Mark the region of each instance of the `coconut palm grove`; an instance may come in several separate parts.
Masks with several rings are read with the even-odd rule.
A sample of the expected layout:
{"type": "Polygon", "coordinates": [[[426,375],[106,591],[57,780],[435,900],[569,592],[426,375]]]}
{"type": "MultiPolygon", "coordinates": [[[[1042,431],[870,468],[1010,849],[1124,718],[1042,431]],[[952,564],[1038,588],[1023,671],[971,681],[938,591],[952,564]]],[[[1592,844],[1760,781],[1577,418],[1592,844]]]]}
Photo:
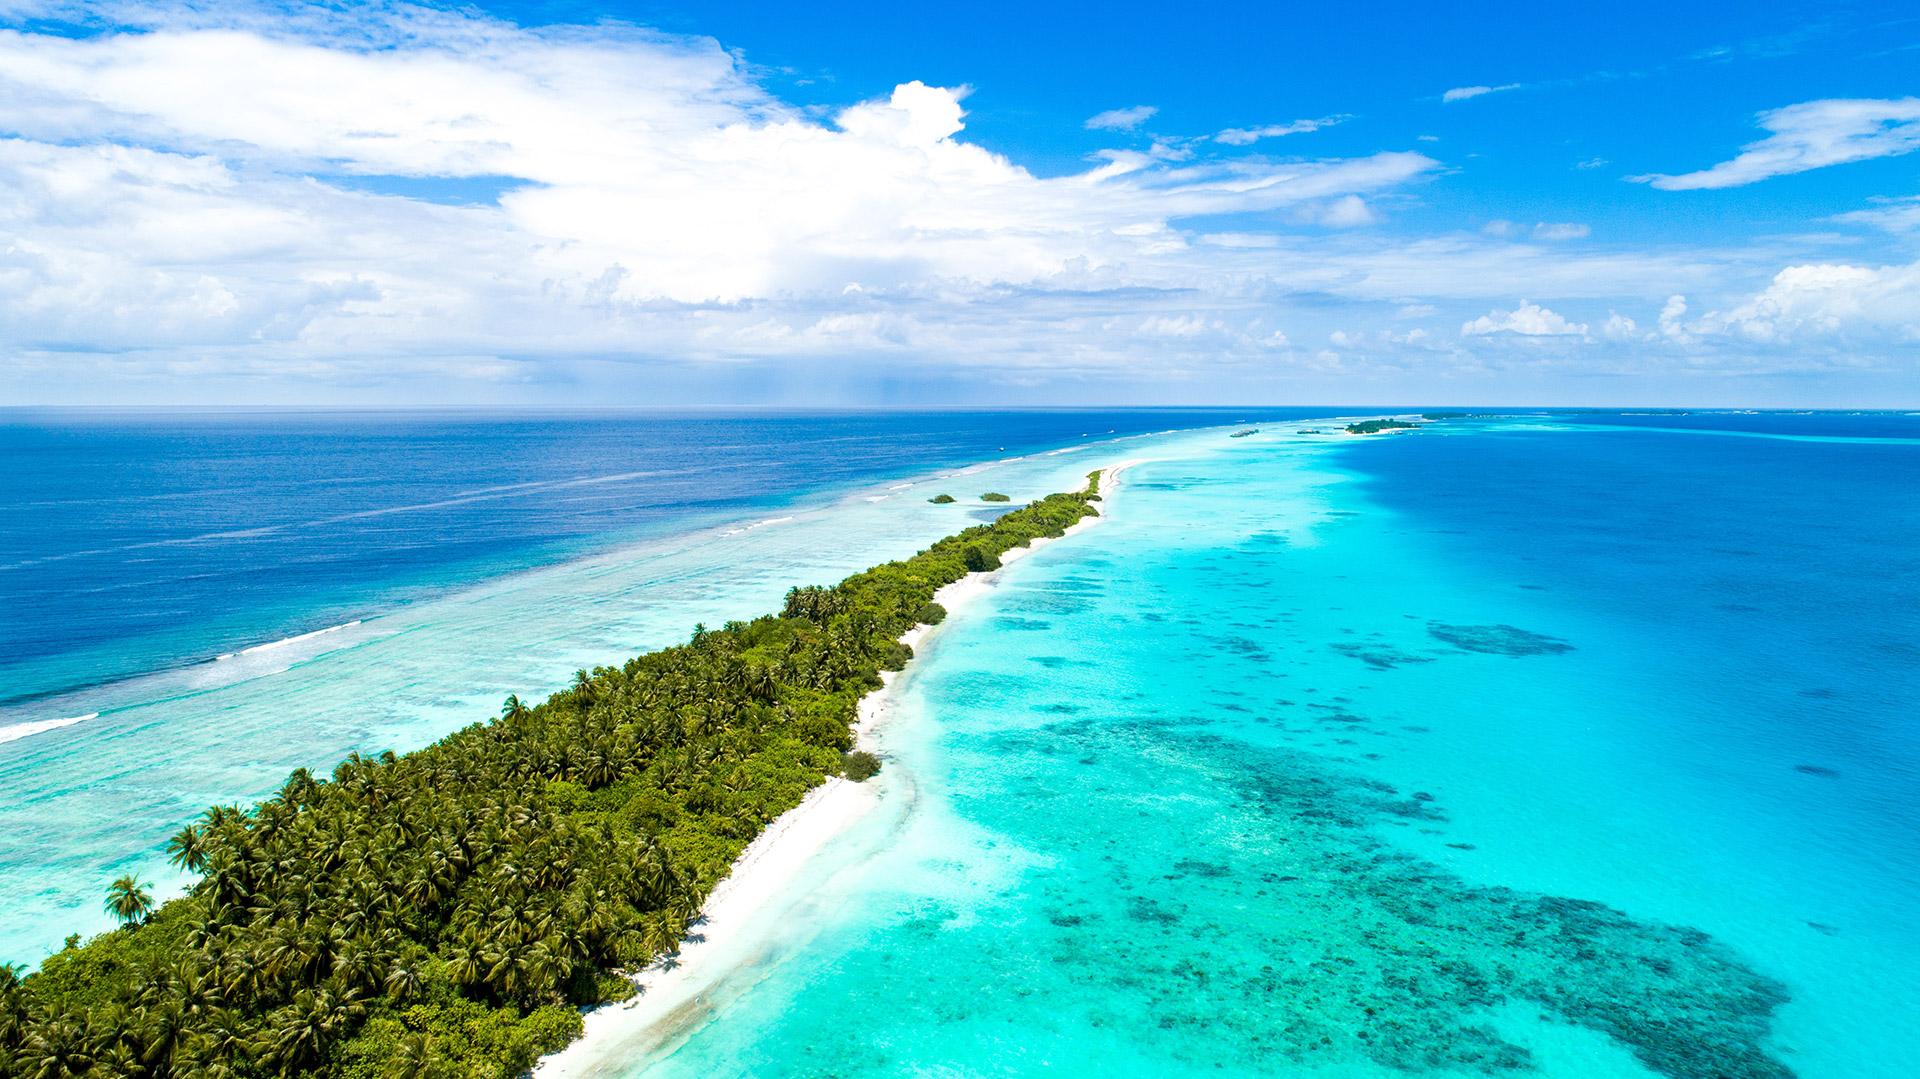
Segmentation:
{"type": "Polygon", "coordinates": [[[0,969],[0,1077],[73,1076],[515,1076],[580,1033],[579,1005],[617,1000],[634,989],[617,971],[641,967],[677,946],[711,890],[758,832],[831,774],[871,775],[871,759],[850,750],[857,700],[911,657],[899,635],[945,615],[932,598],[938,587],[998,565],[999,555],[1095,514],[1097,472],[1083,491],[1053,495],[831,587],[794,588],[781,614],[695,631],[689,643],[577,675],[573,686],[532,707],[511,696],[500,714],[414,753],[345,760],[327,779],[296,770],[276,796],[256,806],[214,806],[169,844],[175,863],[203,877],[188,895],[154,909],[137,879],[116,880],[104,900],[123,927],[67,946],[30,974],[0,969]]]}

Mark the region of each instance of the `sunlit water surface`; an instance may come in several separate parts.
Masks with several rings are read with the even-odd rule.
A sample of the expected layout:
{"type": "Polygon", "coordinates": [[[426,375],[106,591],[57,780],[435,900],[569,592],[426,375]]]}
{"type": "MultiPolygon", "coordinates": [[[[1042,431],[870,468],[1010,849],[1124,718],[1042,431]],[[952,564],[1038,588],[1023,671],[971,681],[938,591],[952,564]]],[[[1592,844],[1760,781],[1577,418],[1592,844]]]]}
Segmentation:
{"type": "Polygon", "coordinates": [[[608,1069],[626,1075],[1324,1074],[1900,1077],[1920,1072],[1920,717],[1911,704],[1920,685],[1920,422],[1911,417],[1713,417],[1454,422],[1409,436],[1331,442],[1284,435],[1182,440],[1134,472],[1109,521],[1010,567],[989,596],[944,627],[902,683],[912,708],[882,736],[884,809],[828,849],[804,887],[760,920],[760,958],[703,1000],[673,1041],[608,1069]]]}

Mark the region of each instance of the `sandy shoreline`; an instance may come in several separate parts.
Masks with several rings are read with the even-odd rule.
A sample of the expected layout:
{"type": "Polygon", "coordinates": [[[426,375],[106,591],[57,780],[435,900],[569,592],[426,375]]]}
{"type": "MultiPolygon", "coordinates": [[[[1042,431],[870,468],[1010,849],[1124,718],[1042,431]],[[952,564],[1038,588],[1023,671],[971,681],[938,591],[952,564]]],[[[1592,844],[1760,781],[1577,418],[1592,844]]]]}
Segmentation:
{"type": "MultiPolygon", "coordinates": [[[[620,1075],[632,1067],[632,1062],[676,1034],[696,1027],[704,995],[719,987],[735,969],[753,961],[759,950],[750,922],[798,899],[791,886],[822,849],[881,805],[881,787],[831,777],[807,794],[800,804],[770,824],[741,854],[728,877],[718,884],[703,907],[701,920],[670,962],[658,962],[634,976],[639,992],[627,1001],[587,1012],[584,1035],[566,1048],[537,1062],[532,1073],[542,1079],[620,1075]]],[[[902,696],[897,687],[902,672],[882,672],[883,687],[862,697],[854,729],[856,744],[863,746],[899,709],[902,696]]],[[[971,574],[938,590],[935,597],[951,618],[992,588],[997,571],[971,574]]],[[[1077,533],[1106,519],[1107,501],[1118,488],[1123,471],[1140,462],[1134,458],[1103,467],[1100,479],[1101,515],[1083,518],[1057,539],[1077,533]]],[[[922,624],[907,631],[900,639],[918,653],[940,628],[922,624]]],[[[1002,555],[1002,569],[1054,539],[1042,538],[1002,555]]]]}

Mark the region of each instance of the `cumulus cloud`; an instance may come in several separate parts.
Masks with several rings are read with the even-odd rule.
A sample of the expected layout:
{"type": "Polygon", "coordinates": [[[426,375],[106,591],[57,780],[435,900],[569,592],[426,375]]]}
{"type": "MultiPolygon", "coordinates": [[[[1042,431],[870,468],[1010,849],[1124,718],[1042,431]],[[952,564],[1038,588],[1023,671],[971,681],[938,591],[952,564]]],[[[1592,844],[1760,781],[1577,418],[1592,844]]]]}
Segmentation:
{"type": "Polygon", "coordinates": [[[1344,378],[1418,368],[1489,369],[1501,353],[1537,362],[1544,339],[1584,338],[1588,329],[1516,294],[1653,325],[1661,298],[1684,292],[1708,315],[1680,312],[1639,333],[1640,352],[1779,342],[1780,354],[1817,362],[1802,340],[1896,340],[1904,276],[1884,266],[1821,291],[1780,273],[1779,250],[1542,244],[1558,226],[1505,222],[1499,237],[1365,228],[1442,168],[1431,156],[1389,148],[1362,156],[1282,161],[1225,152],[1217,135],[1103,152],[1081,171],[1043,177],[969,139],[967,89],[911,82],[837,111],[804,107],[771,94],[743,60],[717,42],[616,26],[523,28],[474,13],[383,6],[244,18],[225,7],[168,9],[148,30],[73,37],[0,30],[0,238],[0,398],[28,400],[47,387],[221,399],[257,399],[253,386],[281,386],[280,399],[377,400],[404,382],[414,399],[512,400],[622,384],[646,401],[659,371],[753,371],[752,379],[802,397],[838,380],[935,378],[947,386],[1082,386],[1131,377],[1212,399],[1250,378],[1344,378]],[[1315,351],[1338,330],[1352,354],[1315,351]]]}
{"type": "Polygon", "coordinates": [[[1768,178],[1869,159],[1907,154],[1920,148],[1920,97],[1895,99],[1831,99],[1808,102],[1760,113],[1756,122],[1771,135],[1744,147],[1738,156],[1704,170],[1677,175],[1649,174],[1629,178],[1663,190],[1723,189],[1755,183],[1768,178]]]}
{"type": "Polygon", "coordinates": [[[1522,299],[1517,307],[1509,311],[1494,310],[1461,326],[1461,336],[1481,336],[1501,334],[1513,334],[1526,337],[1585,336],[1589,330],[1586,324],[1572,322],[1554,311],[1522,299]]]}
{"type": "Polygon", "coordinates": [[[1103,111],[1087,119],[1084,123],[1085,128],[1091,130],[1109,130],[1128,131],[1136,129],[1156,114],[1159,110],[1154,106],[1141,105],[1103,111]]]}
{"type": "Polygon", "coordinates": [[[1496,86],[1484,85],[1465,86],[1448,89],[1442,95],[1442,103],[1452,103],[1468,100],[1490,94],[1514,90],[1521,88],[1521,83],[1510,83],[1496,86]]]}
{"type": "Polygon", "coordinates": [[[1691,331],[1723,333],[1760,344],[1831,341],[1886,342],[1905,345],[1920,342],[1920,263],[1874,267],[1848,264],[1822,263],[1791,266],[1779,271],[1765,288],[1736,306],[1705,316],[1691,331]]]}
{"type": "Polygon", "coordinates": [[[434,14],[425,26],[388,11],[346,37],[183,26],[78,38],[0,31],[0,86],[13,136],[0,142],[0,342],[9,349],[239,348],[276,342],[334,356],[376,352],[769,355],[853,347],[933,347],[904,328],[917,316],[897,313],[888,332],[859,308],[886,294],[918,310],[999,288],[1193,287],[1181,219],[1209,215],[1299,212],[1348,225],[1367,212],[1361,197],[1426,175],[1437,162],[1408,152],[1320,162],[1193,161],[1188,153],[1116,153],[1082,174],[1043,178],[965,139],[965,90],[911,83],[825,118],[770,97],[717,42],[616,28],[528,30],[473,15],[434,14]],[[498,199],[446,206],[429,197],[436,184],[475,180],[499,189],[498,199]],[[380,194],[399,180],[424,197],[380,194]]]}
{"type": "Polygon", "coordinates": [[[1314,119],[1302,119],[1287,123],[1245,128],[1233,128],[1220,131],[1214,137],[1214,141],[1228,145],[1241,146],[1250,145],[1262,139],[1313,132],[1343,122],[1351,117],[1345,114],[1314,119]]]}

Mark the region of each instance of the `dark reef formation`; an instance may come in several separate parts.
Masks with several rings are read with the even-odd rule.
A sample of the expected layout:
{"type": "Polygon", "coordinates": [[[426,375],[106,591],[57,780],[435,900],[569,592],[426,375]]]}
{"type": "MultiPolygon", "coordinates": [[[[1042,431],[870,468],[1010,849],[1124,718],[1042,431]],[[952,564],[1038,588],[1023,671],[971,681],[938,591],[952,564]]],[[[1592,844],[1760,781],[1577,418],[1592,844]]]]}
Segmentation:
{"type": "Polygon", "coordinates": [[[1401,794],[1378,782],[1340,773],[1315,754],[1255,746],[1190,723],[1143,718],[1086,719],[987,736],[974,748],[1001,763],[1000,797],[1073,799],[1073,814],[994,813],[984,790],[971,807],[1027,844],[1103,866],[1105,895],[1093,895],[1073,872],[1037,882],[1057,890],[1050,919],[1052,962],[1069,966],[1068,981],[1100,983],[1127,1005],[1099,1021],[1206,1033],[1179,1043],[1204,1047],[1193,1063],[1264,1073],[1351,1060],[1411,1072],[1525,1073],[1535,1066],[1529,1051],[1503,1034],[1488,1017],[1515,1006],[1612,1037],[1652,1071],[1676,1079],[1785,1079],[1794,1073],[1768,1046],[1773,1013],[1788,999],[1786,989],[1699,930],[1641,920],[1601,903],[1474,884],[1391,843],[1380,825],[1444,823],[1432,794],[1401,794]],[[1100,763],[1099,781],[1066,792],[1048,761],[1069,755],[1100,763]],[[1140,830],[1116,836],[1098,822],[1139,820],[1140,830]]]}
{"type": "Polygon", "coordinates": [[[1435,622],[1429,624],[1428,633],[1436,639],[1464,651],[1513,657],[1560,654],[1572,651],[1574,646],[1565,640],[1507,625],[1457,625],[1435,622]]]}

